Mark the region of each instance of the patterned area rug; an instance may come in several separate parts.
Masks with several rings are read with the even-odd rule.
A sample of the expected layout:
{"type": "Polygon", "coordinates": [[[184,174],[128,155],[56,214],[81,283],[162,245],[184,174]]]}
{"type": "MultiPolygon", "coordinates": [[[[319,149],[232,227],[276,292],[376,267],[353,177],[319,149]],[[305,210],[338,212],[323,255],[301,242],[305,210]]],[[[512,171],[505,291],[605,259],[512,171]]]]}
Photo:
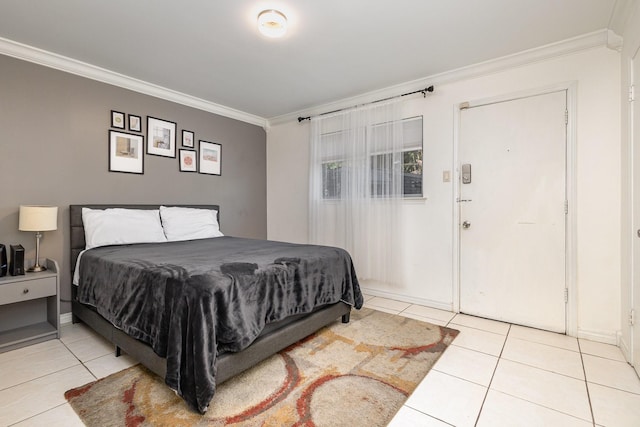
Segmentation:
{"type": "Polygon", "coordinates": [[[254,426],[385,426],[458,333],[458,331],[365,308],[351,313],[351,323],[343,324],[338,321],[275,355],[242,374],[220,385],[207,413],[203,416],[193,410],[155,375],[138,365],[81,387],[67,391],[64,395],[86,426],[226,426],[231,425],[254,426]]]}

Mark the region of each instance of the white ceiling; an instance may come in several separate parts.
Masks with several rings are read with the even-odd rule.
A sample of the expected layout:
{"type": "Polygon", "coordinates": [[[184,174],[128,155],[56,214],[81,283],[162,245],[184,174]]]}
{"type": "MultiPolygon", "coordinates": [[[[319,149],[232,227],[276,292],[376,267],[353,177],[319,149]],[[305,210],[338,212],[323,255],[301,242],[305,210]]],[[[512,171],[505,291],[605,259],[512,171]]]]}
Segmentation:
{"type": "Polygon", "coordinates": [[[0,4],[0,37],[71,58],[204,100],[267,119],[291,113],[540,46],[611,27],[617,0],[277,0],[271,1],[251,0],[2,0],[0,4]],[[285,38],[276,40],[263,37],[256,30],[256,15],[265,8],[277,8],[289,17],[290,29],[285,38]]]}

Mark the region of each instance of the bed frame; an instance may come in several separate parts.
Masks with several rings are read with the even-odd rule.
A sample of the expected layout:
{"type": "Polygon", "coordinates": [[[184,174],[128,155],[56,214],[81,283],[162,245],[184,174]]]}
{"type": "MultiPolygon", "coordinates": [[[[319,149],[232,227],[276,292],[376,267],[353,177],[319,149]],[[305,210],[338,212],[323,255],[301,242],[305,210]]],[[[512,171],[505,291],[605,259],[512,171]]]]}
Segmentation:
{"type": "MultiPolygon", "coordinates": [[[[216,384],[219,384],[253,366],[272,355],[342,317],[342,323],[348,323],[351,307],[347,303],[339,302],[338,303],[324,306],[309,314],[297,315],[272,324],[268,325],[260,336],[245,350],[235,353],[224,353],[217,358],[216,384]]],[[[77,287],[72,284],[72,314],[74,323],[82,321],[115,345],[117,357],[123,351],[164,379],[166,375],[166,359],[160,357],[147,344],[129,336],[106,320],[91,307],[77,302],[77,287]]],[[[158,209],[160,205],[114,205],[95,204],[91,205],[70,205],[70,256],[71,278],[73,276],[78,256],[85,247],[85,238],[82,217],[82,208],[103,209],[112,208],[147,209],[158,209]]],[[[219,205],[169,205],[174,206],[210,209],[218,210],[218,221],[220,214],[219,205]]]]}

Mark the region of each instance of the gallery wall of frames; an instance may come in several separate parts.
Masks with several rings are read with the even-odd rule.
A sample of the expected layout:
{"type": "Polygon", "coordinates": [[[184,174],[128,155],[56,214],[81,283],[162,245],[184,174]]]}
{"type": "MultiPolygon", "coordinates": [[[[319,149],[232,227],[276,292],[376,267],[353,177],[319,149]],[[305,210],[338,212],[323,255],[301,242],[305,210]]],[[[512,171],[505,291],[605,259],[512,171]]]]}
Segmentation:
{"type": "Polygon", "coordinates": [[[203,174],[222,176],[222,148],[222,144],[199,139],[196,147],[196,133],[192,130],[182,129],[178,137],[178,125],[174,121],[148,116],[146,118],[146,136],[143,130],[142,116],[119,111],[111,110],[109,137],[109,172],[144,174],[144,161],[145,155],[151,155],[177,159],[178,167],[181,172],[197,172],[203,174]]]}

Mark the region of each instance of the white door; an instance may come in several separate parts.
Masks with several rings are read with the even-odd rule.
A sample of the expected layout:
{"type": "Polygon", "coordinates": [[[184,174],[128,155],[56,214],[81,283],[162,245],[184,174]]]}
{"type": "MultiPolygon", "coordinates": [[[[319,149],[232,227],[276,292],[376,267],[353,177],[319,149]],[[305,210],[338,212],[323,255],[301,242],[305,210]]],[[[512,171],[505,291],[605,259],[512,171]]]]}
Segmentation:
{"type": "MultiPolygon", "coordinates": [[[[636,314],[636,318],[632,330],[632,364],[640,376],[640,323],[637,318],[640,313],[640,109],[636,100],[631,103],[630,110],[632,114],[631,139],[633,158],[633,216],[634,232],[637,235],[633,237],[633,259],[632,308],[636,314]]],[[[638,50],[635,55],[632,61],[631,82],[635,87],[637,93],[637,87],[640,82],[640,50],[638,50]]]]}
{"type": "Polygon", "coordinates": [[[566,129],[566,91],[550,93],[468,108],[461,111],[460,122],[459,159],[461,174],[459,197],[459,244],[460,312],[562,333],[566,331],[565,271],[566,129]],[[470,183],[463,179],[467,167],[462,165],[470,165],[470,183]]]}

